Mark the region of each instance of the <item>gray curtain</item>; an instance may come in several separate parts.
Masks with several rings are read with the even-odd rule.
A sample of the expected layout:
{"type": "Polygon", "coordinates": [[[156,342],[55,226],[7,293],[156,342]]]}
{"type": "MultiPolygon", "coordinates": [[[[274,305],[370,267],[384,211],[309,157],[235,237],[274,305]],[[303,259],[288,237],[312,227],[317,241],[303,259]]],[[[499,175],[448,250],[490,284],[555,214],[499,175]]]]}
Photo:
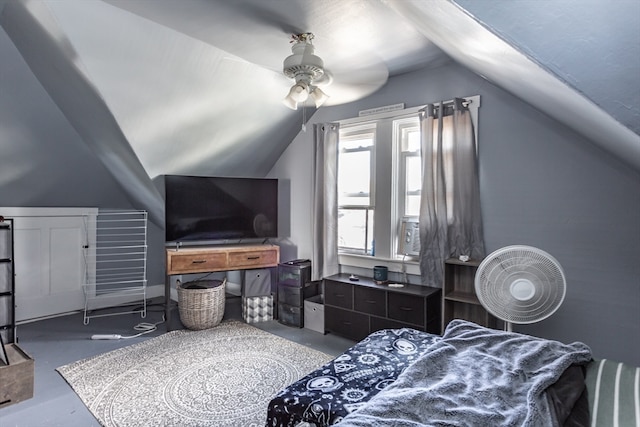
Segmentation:
{"type": "Polygon", "coordinates": [[[437,107],[430,103],[421,113],[421,142],[423,175],[419,223],[421,248],[420,255],[420,267],[423,284],[440,287],[443,281],[444,259],[466,255],[477,261],[485,256],[482,227],[476,145],[470,114],[463,104],[464,100],[455,98],[452,106],[453,112],[449,115],[444,115],[445,107],[442,101],[437,107]]]}
{"type": "Polygon", "coordinates": [[[335,123],[314,124],[314,162],[313,185],[313,208],[312,215],[313,239],[312,280],[316,280],[339,273],[338,255],[337,212],[337,168],[339,129],[339,124],[335,123]]]}

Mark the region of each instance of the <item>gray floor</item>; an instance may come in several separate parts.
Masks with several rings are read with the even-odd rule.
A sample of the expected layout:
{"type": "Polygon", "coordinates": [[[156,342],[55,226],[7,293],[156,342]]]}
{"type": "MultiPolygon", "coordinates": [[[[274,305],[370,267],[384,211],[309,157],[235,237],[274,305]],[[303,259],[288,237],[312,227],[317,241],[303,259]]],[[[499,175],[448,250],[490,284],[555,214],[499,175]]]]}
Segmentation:
{"type": "MultiPolygon", "coordinates": [[[[59,366],[151,338],[167,331],[167,324],[161,324],[156,331],[136,338],[116,340],[90,340],[92,334],[118,334],[124,336],[135,335],[134,326],[141,322],[155,323],[162,321],[163,307],[156,301],[151,301],[147,316],[144,320],[137,314],[129,314],[91,319],[89,325],[83,325],[82,314],[78,313],[25,324],[18,327],[19,346],[35,359],[34,398],[0,409],[0,427],[27,427],[72,426],[91,427],[100,425],[61,376],[54,370],[59,366]]],[[[355,342],[330,334],[325,335],[308,329],[286,326],[276,321],[269,321],[252,324],[259,328],[334,356],[340,355],[355,342]]],[[[224,319],[241,319],[241,301],[239,297],[228,296],[224,319]]],[[[176,308],[172,312],[172,329],[182,329],[178,312],[176,308]]]]}

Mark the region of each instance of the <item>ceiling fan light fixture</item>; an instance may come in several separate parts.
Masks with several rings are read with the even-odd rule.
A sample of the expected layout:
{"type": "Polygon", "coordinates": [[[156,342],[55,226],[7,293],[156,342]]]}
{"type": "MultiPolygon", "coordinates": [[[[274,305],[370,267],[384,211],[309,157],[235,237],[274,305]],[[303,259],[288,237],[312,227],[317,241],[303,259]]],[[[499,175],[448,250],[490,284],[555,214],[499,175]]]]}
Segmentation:
{"type": "Polygon", "coordinates": [[[297,110],[297,107],[298,103],[289,96],[288,96],[283,99],[283,104],[287,107],[293,110],[297,110]]]}
{"type": "Polygon", "coordinates": [[[316,108],[318,108],[326,102],[329,98],[329,96],[322,91],[319,87],[313,87],[309,94],[310,96],[314,101],[316,108]]]}
{"type": "Polygon", "coordinates": [[[305,102],[309,95],[309,86],[303,82],[298,82],[292,86],[288,95],[286,96],[290,97],[297,102],[305,102]]]}
{"type": "Polygon", "coordinates": [[[309,95],[309,85],[304,82],[298,82],[292,86],[287,96],[284,98],[283,103],[288,107],[296,111],[298,103],[306,101],[309,95]]]}
{"type": "Polygon", "coordinates": [[[316,107],[321,106],[329,97],[320,89],[313,85],[314,80],[321,79],[325,73],[323,60],[314,53],[314,46],[310,43],[314,37],[312,33],[303,33],[292,36],[292,54],[285,59],[283,65],[283,73],[296,82],[285,99],[290,98],[290,101],[285,103],[290,109],[293,101],[297,103],[306,101],[307,97],[311,96],[315,103],[316,107]]]}

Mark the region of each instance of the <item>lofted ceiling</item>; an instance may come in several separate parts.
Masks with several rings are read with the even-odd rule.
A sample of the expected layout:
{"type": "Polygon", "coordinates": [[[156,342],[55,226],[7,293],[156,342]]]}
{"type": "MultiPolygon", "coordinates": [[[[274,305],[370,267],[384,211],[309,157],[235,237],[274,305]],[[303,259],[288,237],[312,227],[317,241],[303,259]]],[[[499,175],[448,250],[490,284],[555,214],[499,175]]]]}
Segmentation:
{"type": "Polygon", "coordinates": [[[146,209],[161,222],[162,202],[151,180],[161,174],[264,176],[299,131],[303,112],[288,110],[281,102],[292,82],[282,75],[282,60],[291,53],[290,34],[313,31],[316,54],[322,57],[334,81],[324,89],[331,97],[327,106],[356,101],[378,90],[389,78],[409,71],[457,62],[544,111],[550,110],[562,121],[640,169],[640,41],[639,2],[620,0],[616,9],[601,7],[608,2],[565,0],[554,2],[487,0],[482,2],[435,0],[6,0],[0,0],[2,29],[34,75],[77,133],[128,193],[134,204],[146,209]],[[605,58],[585,55],[586,48],[609,53],[605,58]]]}

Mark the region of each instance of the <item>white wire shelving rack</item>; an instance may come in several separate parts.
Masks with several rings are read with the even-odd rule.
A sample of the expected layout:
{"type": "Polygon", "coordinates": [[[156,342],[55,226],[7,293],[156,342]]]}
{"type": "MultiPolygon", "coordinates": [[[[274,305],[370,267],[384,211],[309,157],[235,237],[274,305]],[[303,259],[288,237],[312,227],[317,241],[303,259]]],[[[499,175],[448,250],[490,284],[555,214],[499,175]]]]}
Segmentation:
{"type": "Polygon", "coordinates": [[[85,299],[84,316],[84,324],[88,325],[90,318],[136,313],[140,313],[142,318],[146,318],[147,308],[146,296],[147,280],[147,212],[138,210],[101,210],[95,215],[87,215],[86,220],[87,242],[84,248],[85,272],[85,283],[83,287],[85,299]]]}

